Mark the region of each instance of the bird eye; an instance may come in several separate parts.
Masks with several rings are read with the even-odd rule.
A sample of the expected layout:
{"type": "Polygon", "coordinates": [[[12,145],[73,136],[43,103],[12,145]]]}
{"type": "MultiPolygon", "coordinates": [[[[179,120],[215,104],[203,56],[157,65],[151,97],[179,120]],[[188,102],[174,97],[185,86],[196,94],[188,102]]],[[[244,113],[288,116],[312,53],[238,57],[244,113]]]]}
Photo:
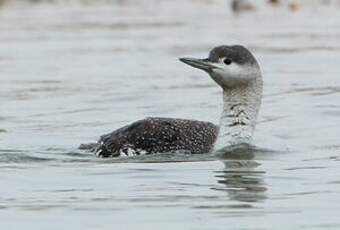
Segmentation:
{"type": "Polygon", "coordinates": [[[230,65],[232,62],[232,60],[228,58],[225,58],[223,62],[227,65],[230,65]]]}

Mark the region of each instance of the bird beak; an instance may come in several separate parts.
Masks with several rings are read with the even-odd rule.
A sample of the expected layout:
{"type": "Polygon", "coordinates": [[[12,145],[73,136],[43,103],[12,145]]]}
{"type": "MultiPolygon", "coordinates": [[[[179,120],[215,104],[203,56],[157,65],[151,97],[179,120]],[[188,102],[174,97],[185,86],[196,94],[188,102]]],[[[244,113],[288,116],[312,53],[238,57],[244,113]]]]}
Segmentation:
{"type": "Polygon", "coordinates": [[[188,58],[180,58],[179,60],[186,64],[190,65],[191,66],[211,73],[212,69],[217,68],[216,66],[212,65],[212,64],[208,59],[204,59],[188,58]]]}

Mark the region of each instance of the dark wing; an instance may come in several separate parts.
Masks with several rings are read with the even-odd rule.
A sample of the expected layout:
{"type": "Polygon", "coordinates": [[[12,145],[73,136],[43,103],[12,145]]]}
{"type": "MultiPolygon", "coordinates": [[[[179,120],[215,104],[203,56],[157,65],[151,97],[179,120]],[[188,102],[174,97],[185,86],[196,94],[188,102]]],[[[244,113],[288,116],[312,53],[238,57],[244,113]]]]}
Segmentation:
{"type": "Polygon", "coordinates": [[[177,150],[175,147],[180,137],[180,127],[174,123],[174,119],[160,118],[148,118],[143,120],[135,122],[129,126],[126,130],[127,142],[131,145],[135,146],[135,148],[144,150],[149,153],[164,152],[172,151],[177,150]]]}
{"type": "Polygon", "coordinates": [[[120,156],[122,149],[128,148],[137,154],[142,151],[148,154],[174,151],[179,150],[184,150],[193,153],[205,153],[210,151],[217,135],[218,129],[213,123],[182,119],[162,118],[148,118],[143,120],[137,121],[129,125],[123,127],[109,134],[102,136],[93,150],[96,151],[96,154],[104,157],[116,156],[120,156]]]}

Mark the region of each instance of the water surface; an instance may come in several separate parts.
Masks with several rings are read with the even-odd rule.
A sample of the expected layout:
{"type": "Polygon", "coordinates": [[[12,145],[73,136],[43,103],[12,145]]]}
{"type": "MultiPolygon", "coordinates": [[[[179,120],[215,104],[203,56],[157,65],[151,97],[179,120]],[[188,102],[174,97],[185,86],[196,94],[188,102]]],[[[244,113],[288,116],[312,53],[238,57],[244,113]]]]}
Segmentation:
{"type": "Polygon", "coordinates": [[[113,229],[157,229],[340,229],[340,220],[337,214],[340,209],[340,141],[339,137],[340,115],[340,43],[340,9],[327,7],[309,7],[293,13],[281,8],[273,9],[264,7],[253,13],[232,15],[224,1],[145,1],[120,1],[96,4],[63,3],[19,4],[4,5],[0,10],[0,112],[0,216],[2,229],[113,229]],[[78,144],[94,141],[101,135],[132,121],[149,116],[175,117],[211,121],[217,123],[221,109],[221,91],[206,74],[192,70],[176,59],[183,56],[205,57],[210,49],[216,45],[236,43],[247,45],[257,57],[262,67],[265,82],[264,97],[254,144],[258,147],[274,151],[258,151],[247,157],[221,159],[209,156],[167,155],[154,157],[150,160],[132,159],[120,161],[96,158],[91,154],[77,150],[78,144]]]}

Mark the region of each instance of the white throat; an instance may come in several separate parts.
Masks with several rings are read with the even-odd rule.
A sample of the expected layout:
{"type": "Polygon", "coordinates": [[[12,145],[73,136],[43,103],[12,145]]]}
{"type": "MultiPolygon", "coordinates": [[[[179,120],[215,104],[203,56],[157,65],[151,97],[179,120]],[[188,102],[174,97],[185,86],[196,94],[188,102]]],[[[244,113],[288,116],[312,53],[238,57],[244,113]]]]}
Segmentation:
{"type": "Polygon", "coordinates": [[[261,103],[262,95],[262,84],[261,73],[258,77],[246,84],[231,88],[223,88],[223,111],[220,118],[219,133],[214,148],[215,151],[227,146],[231,146],[243,144],[251,144],[257,118],[261,103]]]}

